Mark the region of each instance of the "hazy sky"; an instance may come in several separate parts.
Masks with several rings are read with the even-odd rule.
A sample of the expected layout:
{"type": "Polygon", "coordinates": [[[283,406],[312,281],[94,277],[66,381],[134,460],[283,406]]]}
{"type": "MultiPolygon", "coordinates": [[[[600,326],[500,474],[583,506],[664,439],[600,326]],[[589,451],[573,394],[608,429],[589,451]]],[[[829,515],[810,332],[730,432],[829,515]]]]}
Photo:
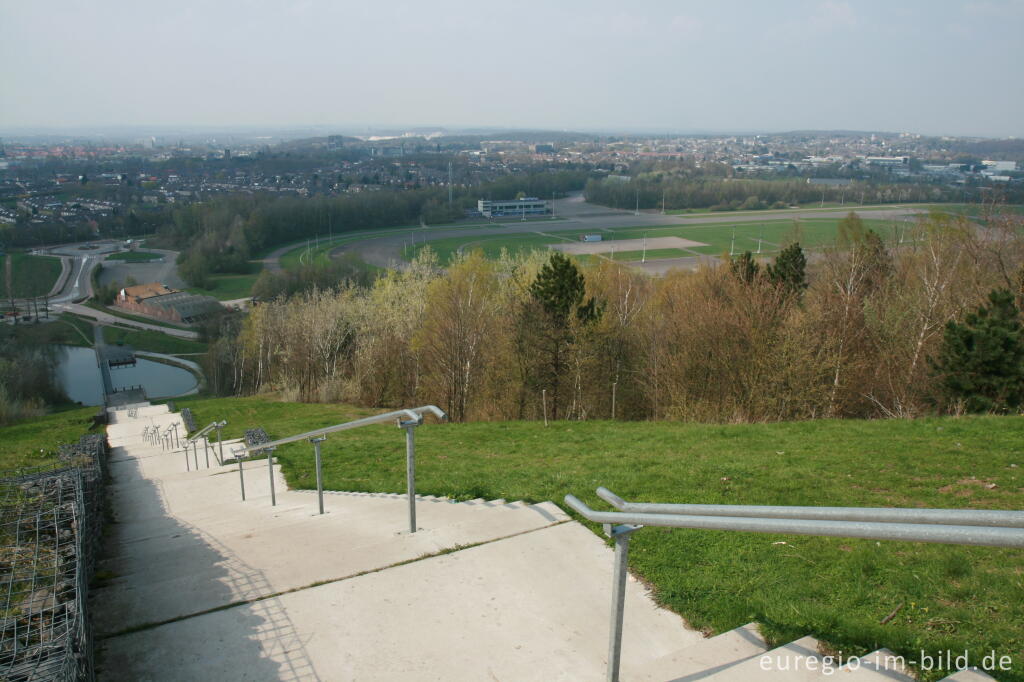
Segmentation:
{"type": "Polygon", "coordinates": [[[0,0],[0,128],[121,125],[284,126],[294,125],[383,126],[430,125],[602,130],[703,131],[775,131],[801,129],[848,129],[993,136],[1024,136],[1024,0],[715,0],[549,1],[419,0],[414,2],[297,0],[0,0]]]}

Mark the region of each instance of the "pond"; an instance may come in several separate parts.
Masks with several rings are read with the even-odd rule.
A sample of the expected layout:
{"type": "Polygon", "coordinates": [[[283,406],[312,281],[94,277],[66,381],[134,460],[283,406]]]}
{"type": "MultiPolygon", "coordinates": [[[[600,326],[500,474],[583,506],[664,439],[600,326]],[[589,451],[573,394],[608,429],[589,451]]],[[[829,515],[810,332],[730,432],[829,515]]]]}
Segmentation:
{"type": "MultiPolygon", "coordinates": [[[[176,396],[189,392],[197,386],[196,376],[184,369],[137,357],[137,364],[133,367],[114,368],[110,371],[114,389],[142,385],[150,399],[176,396]]],[[[94,350],[90,348],[67,346],[59,346],[61,357],[57,372],[59,382],[71,400],[86,405],[103,405],[102,381],[94,350]]]]}

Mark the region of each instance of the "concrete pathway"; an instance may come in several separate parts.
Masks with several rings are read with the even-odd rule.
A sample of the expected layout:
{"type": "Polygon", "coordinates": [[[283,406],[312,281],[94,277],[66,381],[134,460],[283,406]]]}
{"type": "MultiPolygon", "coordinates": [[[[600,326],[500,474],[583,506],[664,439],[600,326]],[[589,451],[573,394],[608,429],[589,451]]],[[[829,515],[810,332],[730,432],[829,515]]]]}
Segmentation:
{"type": "MultiPolygon", "coordinates": [[[[479,500],[463,504],[425,496],[417,500],[418,533],[408,533],[405,495],[338,493],[325,495],[326,515],[318,515],[316,493],[289,491],[277,465],[272,466],[278,505],[270,506],[270,468],[265,460],[245,463],[246,502],[241,502],[237,464],[218,466],[214,452],[206,469],[204,447],[198,449],[199,470],[186,471],[185,454],[144,443],[141,431],[151,424],[163,429],[181,419],[163,406],[140,406],[131,418],[127,410],[112,411],[108,435],[112,448],[109,492],[115,518],[98,572],[108,580],[91,595],[102,679],[163,680],[551,680],[602,679],[605,663],[613,554],[601,538],[571,520],[552,502],[533,505],[479,500]]],[[[640,583],[629,581],[623,671],[636,669],[704,639],[673,614],[655,606],[640,583]]]]}

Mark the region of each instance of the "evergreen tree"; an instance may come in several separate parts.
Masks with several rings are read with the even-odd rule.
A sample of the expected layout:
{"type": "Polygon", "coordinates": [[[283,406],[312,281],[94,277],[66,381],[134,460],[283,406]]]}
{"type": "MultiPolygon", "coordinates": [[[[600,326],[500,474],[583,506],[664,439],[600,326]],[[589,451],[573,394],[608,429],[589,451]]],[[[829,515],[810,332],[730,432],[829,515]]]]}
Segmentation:
{"type": "Polygon", "coordinates": [[[785,248],[776,259],[774,265],[767,265],[767,273],[771,282],[783,288],[789,293],[799,296],[808,285],[806,277],[806,258],[799,244],[793,243],[785,248]]]}
{"type": "Polygon", "coordinates": [[[966,408],[973,412],[1018,410],[1024,403],[1024,342],[1019,313],[1010,290],[1001,289],[990,292],[988,304],[980,306],[976,312],[968,314],[962,323],[948,322],[945,329],[943,343],[938,360],[933,366],[941,376],[943,386],[951,398],[965,401],[966,408]]]}
{"type": "Polygon", "coordinates": [[[560,388],[567,364],[569,351],[575,339],[574,319],[585,326],[600,319],[602,310],[593,297],[584,303],[585,279],[571,260],[559,252],[554,252],[548,263],[544,264],[529,289],[532,305],[526,308],[527,317],[520,327],[525,337],[520,344],[524,351],[535,354],[535,388],[549,390],[552,418],[558,419],[560,403],[560,388]]]}
{"type": "Polygon", "coordinates": [[[590,299],[586,304],[582,304],[585,291],[585,282],[584,277],[572,261],[560,252],[554,252],[548,263],[544,264],[530,288],[530,292],[534,300],[538,302],[551,319],[561,327],[565,327],[568,323],[570,315],[574,312],[580,321],[587,322],[595,320],[599,314],[594,299],[590,299]]]}
{"type": "Polygon", "coordinates": [[[738,257],[731,261],[731,267],[733,274],[746,284],[752,284],[760,273],[760,266],[754,258],[750,251],[745,251],[738,257]]]}

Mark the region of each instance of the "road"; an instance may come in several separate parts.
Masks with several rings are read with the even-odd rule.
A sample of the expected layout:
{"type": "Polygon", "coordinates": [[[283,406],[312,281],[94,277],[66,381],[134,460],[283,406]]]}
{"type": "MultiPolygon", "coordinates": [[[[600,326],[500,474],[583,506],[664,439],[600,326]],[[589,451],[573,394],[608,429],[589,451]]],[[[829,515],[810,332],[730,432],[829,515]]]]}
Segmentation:
{"type": "Polygon", "coordinates": [[[194,331],[146,323],[120,317],[80,304],[68,302],[52,305],[57,311],[68,312],[84,317],[89,318],[102,324],[111,325],[119,325],[160,332],[183,339],[198,339],[198,333],[194,331]]]}

